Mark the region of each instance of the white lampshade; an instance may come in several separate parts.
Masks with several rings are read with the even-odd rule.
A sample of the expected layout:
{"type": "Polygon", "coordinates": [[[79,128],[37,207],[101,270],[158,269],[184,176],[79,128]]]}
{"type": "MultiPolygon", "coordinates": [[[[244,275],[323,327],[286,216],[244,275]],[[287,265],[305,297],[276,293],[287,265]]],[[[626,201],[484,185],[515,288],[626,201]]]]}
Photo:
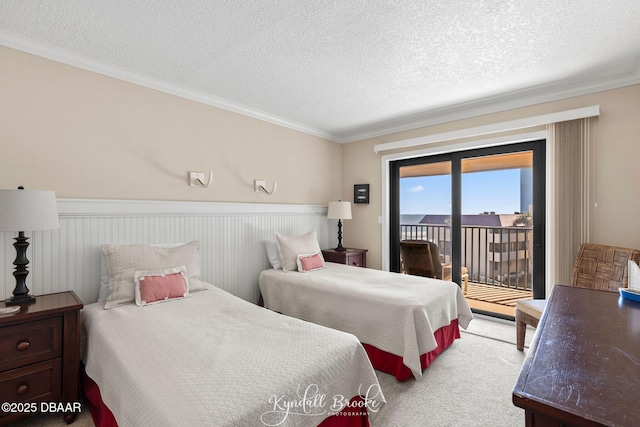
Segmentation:
{"type": "Polygon", "coordinates": [[[55,192],[51,191],[15,189],[17,190],[0,190],[0,231],[31,231],[53,229],[60,228],[55,192]]]}
{"type": "Polygon", "coordinates": [[[342,201],[333,201],[329,202],[327,218],[332,219],[342,219],[340,220],[348,219],[352,219],[351,208],[351,203],[342,201]]]}

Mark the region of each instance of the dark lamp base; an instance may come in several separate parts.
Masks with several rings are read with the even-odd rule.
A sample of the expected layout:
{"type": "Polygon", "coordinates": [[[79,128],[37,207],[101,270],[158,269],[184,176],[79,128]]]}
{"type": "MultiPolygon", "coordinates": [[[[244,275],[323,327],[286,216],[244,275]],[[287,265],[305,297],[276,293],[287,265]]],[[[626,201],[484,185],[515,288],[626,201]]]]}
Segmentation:
{"type": "Polygon", "coordinates": [[[5,300],[5,305],[7,306],[11,306],[25,304],[30,304],[35,302],[36,298],[28,294],[24,295],[15,296],[12,298],[5,300]]]}
{"type": "Polygon", "coordinates": [[[342,245],[342,222],[339,218],[337,223],[338,227],[338,246],[333,250],[340,252],[346,251],[346,247],[345,249],[342,245]]]}
{"type": "Polygon", "coordinates": [[[15,270],[13,274],[16,280],[16,285],[13,291],[13,297],[5,301],[6,306],[34,303],[36,298],[29,295],[29,290],[26,284],[26,279],[29,273],[28,268],[29,260],[27,259],[28,237],[25,237],[23,231],[19,231],[18,237],[14,238],[15,242],[13,245],[16,250],[16,258],[13,263],[15,266],[15,270]]]}

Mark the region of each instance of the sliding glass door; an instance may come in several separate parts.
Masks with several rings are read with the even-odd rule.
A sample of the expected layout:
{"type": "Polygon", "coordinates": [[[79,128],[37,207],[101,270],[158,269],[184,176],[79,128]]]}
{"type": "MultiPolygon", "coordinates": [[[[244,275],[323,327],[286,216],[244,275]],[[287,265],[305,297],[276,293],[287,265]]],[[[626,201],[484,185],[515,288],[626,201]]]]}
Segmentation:
{"type": "Polygon", "coordinates": [[[405,241],[430,242],[431,252],[435,249],[439,264],[434,270],[440,272],[443,266],[450,274],[443,279],[467,284],[466,295],[469,300],[488,302],[476,304],[476,311],[512,315],[515,300],[530,297],[544,297],[544,286],[545,164],[545,140],[396,161],[390,164],[391,187],[390,196],[390,267],[392,271],[410,273],[402,261],[402,252],[408,245],[405,241]]]}
{"type": "Polygon", "coordinates": [[[400,171],[400,206],[401,240],[435,241],[441,244],[440,249],[446,260],[450,261],[451,249],[450,241],[451,231],[451,161],[434,161],[420,164],[403,166],[400,171]],[[427,222],[430,227],[424,227],[427,222]]]}

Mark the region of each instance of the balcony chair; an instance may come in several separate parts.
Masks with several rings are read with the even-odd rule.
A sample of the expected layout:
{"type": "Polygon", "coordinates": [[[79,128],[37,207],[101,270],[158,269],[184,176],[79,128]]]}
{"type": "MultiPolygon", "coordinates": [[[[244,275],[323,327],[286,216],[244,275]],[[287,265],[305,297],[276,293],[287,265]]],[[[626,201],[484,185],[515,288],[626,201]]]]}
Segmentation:
{"type": "MultiPolygon", "coordinates": [[[[577,257],[574,263],[571,286],[615,292],[621,287],[626,287],[628,282],[628,260],[640,263],[640,250],[594,244],[582,244],[577,257]]],[[[516,327],[516,345],[518,350],[523,351],[527,324],[535,328],[538,324],[546,305],[546,300],[517,300],[515,311],[516,327]]]]}
{"type": "MultiPolygon", "coordinates": [[[[438,247],[435,243],[429,241],[419,240],[402,240],[400,244],[401,268],[401,273],[439,279],[447,281],[451,281],[452,277],[451,264],[442,264],[438,247]]],[[[462,267],[461,272],[461,276],[464,284],[463,291],[466,295],[468,288],[468,271],[466,267],[462,267]]]]}

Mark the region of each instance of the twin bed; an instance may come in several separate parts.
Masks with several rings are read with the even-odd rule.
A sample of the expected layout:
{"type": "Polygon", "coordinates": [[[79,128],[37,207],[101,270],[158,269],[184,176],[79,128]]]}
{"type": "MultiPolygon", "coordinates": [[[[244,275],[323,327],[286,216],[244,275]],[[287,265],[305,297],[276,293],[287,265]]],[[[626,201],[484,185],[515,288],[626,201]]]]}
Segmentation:
{"type": "Polygon", "coordinates": [[[356,267],[327,262],[324,268],[304,273],[272,269],[263,271],[258,279],[265,307],[283,314],[353,334],[360,340],[369,355],[374,368],[394,375],[398,381],[421,377],[422,373],[437,356],[460,336],[459,326],[466,328],[472,318],[472,314],[459,286],[451,282],[356,267]]]}
{"type": "Polygon", "coordinates": [[[102,245],[108,271],[108,295],[105,300],[86,305],[82,312],[82,357],[85,367],[84,388],[95,424],[100,427],[118,426],[319,426],[326,427],[365,426],[377,413],[385,401],[375,373],[362,346],[353,335],[278,314],[264,309],[199,280],[198,242],[172,248],[137,245],[102,245]],[[177,284],[182,287],[182,293],[170,291],[177,284]],[[149,284],[155,289],[152,295],[148,291],[149,284]]]}
{"type": "Polygon", "coordinates": [[[274,313],[244,301],[211,285],[207,290],[194,293],[190,298],[144,307],[131,304],[105,311],[103,302],[87,305],[83,310],[87,344],[83,358],[86,373],[85,388],[92,399],[96,425],[142,426],[277,426],[360,426],[363,418],[373,417],[385,402],[377,378],[358,340],[351,335],[274,313]],[[363,412],[350,418],[334,414],[342,412],[363,412]],[[362,395],[367,401],[352,402],[349,408],[349,400],[362,395]],[[334,406],[334,397],[348,407],[334,406]],[[92,384],[99,385],[99,394],[92,384]]]}
{"type": "Polygon", "coordinates": [[[260,273],[259,284],[264,305],[268,309],[355,335],[366,349],[374,368],[394,375],[398,381],[421,378],[423,372],[438,355],[460,337],[459,326],[466,328],[473,316],[460,287],[453,282],[324,262],[315,231],[294,238],[274,232],[275,239],[263,241],[272,269],[260,273]]]}
{"type": "Polygon", "coordinates": [[[316,252],[301,254],[295,240],[290,241],[298,265],[309,273],[294,272],[286,242],[278,257],[286,270],[264,270],[258,281],[268,311],[199,280],[199,242],[173,247],[102,245],[108,272],[108,288],[102,301],[86,305],[82,312],[83,332],[84,387],[96,426],[194,425],[237,426],[368,426],[385,402],[374,368],[394,374],[399,381],[419,377],[432,360],[459,336],[458,325],[465,327],[473,317],[457,284],[330,263],[319,260],[316,252]]]}

